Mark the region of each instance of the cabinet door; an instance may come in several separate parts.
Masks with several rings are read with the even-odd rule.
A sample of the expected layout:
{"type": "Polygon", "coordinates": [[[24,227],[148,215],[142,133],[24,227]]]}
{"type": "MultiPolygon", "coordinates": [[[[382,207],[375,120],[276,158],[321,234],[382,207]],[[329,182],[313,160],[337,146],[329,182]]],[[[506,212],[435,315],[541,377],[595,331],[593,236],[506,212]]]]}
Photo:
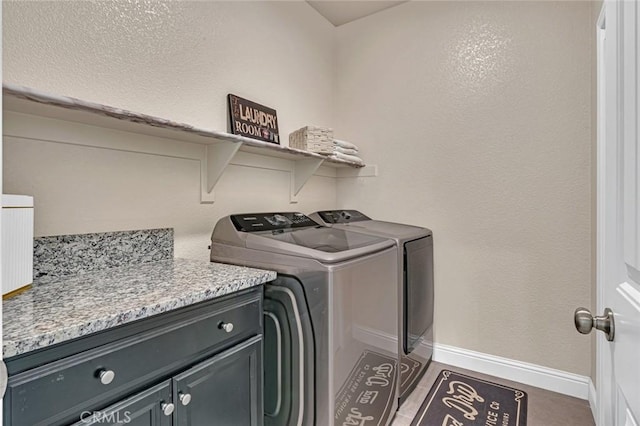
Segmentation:
{"type": "Polygon", "coordinates": [[[83,426],[92,425],[109,426],[121,425],[125,424],[131,426],[171,426],[172,414],[172,410],[171,389],[171,381],[166,381],[160,384],[119,402],[102,410],[90,411],[82,412],[79,416],[79,421],[72,426],[83,426]]]}
{"type": "Polygon", "coordinates": [[[176,409],[174,416],[174,426],[209,426],[213,425],[236,426],[261,426],[263,422],[262,381],[262,336],[257,336],[217,355],[176,376],[173,381],[173,392],[176,409]]]}

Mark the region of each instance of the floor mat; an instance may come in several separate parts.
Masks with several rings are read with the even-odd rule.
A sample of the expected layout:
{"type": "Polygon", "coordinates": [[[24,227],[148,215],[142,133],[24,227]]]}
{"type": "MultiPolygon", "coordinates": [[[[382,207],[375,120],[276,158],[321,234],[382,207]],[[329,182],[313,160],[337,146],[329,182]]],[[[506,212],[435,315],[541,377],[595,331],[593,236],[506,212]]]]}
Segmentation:
{"type": "Polygon", "coordinates": [[[394,358],[365,349],[337,394],[335,404],[335,424],[339,426],[346,425],[385,425],[389,418],[393,415],[392,410],[397,380],[396,367],[398,362],[394,358]]]}
{"type": "Polygon", "coordinates": [[[527,410],[527,394],[520,390],[443,369],[440,373],[410,426],[526,426],[527,410]]]}
{"type": "Polygon", "coordinates": [[[409,387],[409,386],[413,386],[414,383],[418,378],[421,372],[422,367],[422,363],[414,359],[407,357],[403,357],[402,360],[400,373],[401,385],[402,390],[409,387]]]}

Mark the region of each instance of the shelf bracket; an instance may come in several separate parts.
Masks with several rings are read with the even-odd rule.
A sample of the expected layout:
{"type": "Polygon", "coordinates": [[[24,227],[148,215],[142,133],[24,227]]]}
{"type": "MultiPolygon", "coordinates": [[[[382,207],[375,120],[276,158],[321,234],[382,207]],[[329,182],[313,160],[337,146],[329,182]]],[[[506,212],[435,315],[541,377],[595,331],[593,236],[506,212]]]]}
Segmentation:
{"type": "Polygon", "coordinates": [[[297,203],[297,195],[302,188],[310,178],[318,169],[325,160],[321,158],[312,158],[310,159],[298,160],[294,162],[291,174],[291,184],[290,203],[297,203]]]}
{"type": "Polygon", "coordinates": [[[224,171],[240,148],[242,143],[226,141],[220,141],[214,144],[205,145],[205,150],[203,158],[201,161],[201,203],[212,203],[215,201],[214,192],[214,188],[224,171]]]}

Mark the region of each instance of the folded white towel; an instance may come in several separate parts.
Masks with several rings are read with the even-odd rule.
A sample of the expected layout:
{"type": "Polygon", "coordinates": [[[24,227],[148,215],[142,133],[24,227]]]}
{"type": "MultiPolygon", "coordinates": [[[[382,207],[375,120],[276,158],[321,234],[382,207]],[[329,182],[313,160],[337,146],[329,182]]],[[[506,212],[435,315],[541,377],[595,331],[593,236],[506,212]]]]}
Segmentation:
{"type": "Polygon", "coordinates": [[[336,145],[342,148],[358,150],[358,147],[352,143],[336,139],[333,140],[334,145],[336,145]]]}
{"type": "Polygon", "coordinates": [[[333,151],[335,152],[331,156],[338,159],[340,159],[357,163],[363,164],[364,162],[360,157],[352,155],[345,154],[338,152],[333,151]]]}
{"type": "Polygon", "coordinates": [[[339,147],[341,146],[334,145],[334,149],[333,147],[334,152],[339,152],[343,154],[352,155],[357,155],[359,151],[356,149],[350,149],[339,147]]]}

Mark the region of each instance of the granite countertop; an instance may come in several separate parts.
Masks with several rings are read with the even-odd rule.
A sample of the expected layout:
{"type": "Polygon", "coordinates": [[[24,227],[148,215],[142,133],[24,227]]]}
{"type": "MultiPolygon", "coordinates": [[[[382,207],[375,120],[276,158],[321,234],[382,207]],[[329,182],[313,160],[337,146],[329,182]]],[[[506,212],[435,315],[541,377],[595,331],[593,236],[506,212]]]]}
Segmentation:
{"type": "Polygon", "coordinates": [[[26,292],[3,302],[3,357],[8,358],[123,324],[262,284],[276,278],[275,272],[237,266],[183,259],[173,259],[128,266],[60,278],[44,284],[38,284],[26,292]]]}

